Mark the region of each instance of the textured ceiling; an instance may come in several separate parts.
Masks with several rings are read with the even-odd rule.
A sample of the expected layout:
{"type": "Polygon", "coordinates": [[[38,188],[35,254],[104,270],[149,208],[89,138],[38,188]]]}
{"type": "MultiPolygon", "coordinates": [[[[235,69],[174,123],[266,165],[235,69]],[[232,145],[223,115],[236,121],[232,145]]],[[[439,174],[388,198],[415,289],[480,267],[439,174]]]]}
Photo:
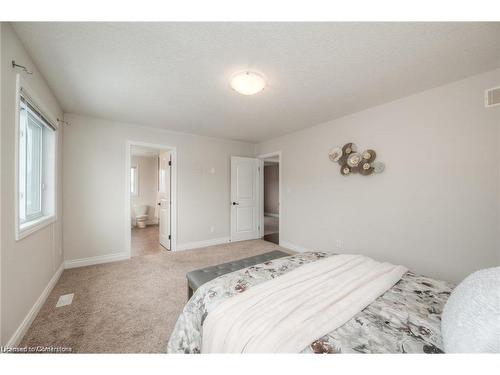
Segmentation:
{"type": "Polygon", "coordinates": [[[65,111],[108,119],[198,134],[257,142],[301,129],[404,96],[495,68],[500,66],[500,23],[14,23],[14,28],[53,90],[65,111]],[[257,70],[267,78],[268,86],[263,93],[250,97],[239,95],[230,89],[228,81],[232,73],[245,69],[257,70]]]}

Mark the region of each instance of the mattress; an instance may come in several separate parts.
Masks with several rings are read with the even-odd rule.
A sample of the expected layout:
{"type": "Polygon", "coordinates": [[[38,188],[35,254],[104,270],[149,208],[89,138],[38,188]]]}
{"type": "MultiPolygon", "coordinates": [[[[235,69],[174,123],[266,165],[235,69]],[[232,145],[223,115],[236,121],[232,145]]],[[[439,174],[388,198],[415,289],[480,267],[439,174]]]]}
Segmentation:
{"type": "MultiPolygon", "coordinates": [[[[400,281],[342,326],[322,337],[316,339],[303,349],[301,353],[443,353],[443,346],[441,336],[441,312],[453,288],[452,284],[416,274],[412,272],[406,272],[400,281]]],[[[176,324],[167,346],[167,353],[199,353],[201,348],[203,323],[210,312],[223,301],[256,285],[280,276],[300,266],[334,254],[322,252],[309,252],[272,260],[218,277],[201,286],[185,306],[176,324]]]]}

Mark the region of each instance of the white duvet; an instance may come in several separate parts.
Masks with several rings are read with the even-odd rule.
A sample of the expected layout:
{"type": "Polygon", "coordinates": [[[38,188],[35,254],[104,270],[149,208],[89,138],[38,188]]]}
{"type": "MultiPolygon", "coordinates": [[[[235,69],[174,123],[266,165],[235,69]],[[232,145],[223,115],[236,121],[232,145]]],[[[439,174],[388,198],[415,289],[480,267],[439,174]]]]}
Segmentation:
{"type": "Polygon", "coordinates": [[[401,266],[378,262],[364,256],[344,254],[330,257],[306,264],[281,276],[253,287],[224,301],[209,313],[203,324],[202,353],[274,353],[278,352],[299,353],[312,342],[344,324],[399,281],[407,269],[401,266]]]}

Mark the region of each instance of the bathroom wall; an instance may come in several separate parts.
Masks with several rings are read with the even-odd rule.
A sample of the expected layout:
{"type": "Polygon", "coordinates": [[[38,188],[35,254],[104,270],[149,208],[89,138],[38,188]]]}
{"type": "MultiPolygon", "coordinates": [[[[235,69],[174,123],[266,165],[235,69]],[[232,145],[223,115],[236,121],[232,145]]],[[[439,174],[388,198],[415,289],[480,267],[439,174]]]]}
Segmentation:
{"type": "Polygon", "coordinates": [[[134,206],[139,205],[144,205],[148,206],[148,218],[147,225],[156,224],[158,223],[158,214],[156,209],[157,205],[158,181],[158,157],[154,156],[153,157],[139,156],[131,156],[131,166],[138,166],[138,196],[131,196],[131,213],[132,225],[135,225],[135,221],[134,206]]]}

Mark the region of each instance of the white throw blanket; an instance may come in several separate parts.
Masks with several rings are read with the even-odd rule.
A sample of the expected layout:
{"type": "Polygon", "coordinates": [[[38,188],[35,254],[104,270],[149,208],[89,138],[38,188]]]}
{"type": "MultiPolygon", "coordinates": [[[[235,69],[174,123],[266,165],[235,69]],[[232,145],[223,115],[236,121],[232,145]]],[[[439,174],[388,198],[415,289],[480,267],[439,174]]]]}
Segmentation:
{"type": "Polygon", "coordinates": [[[401,266],[378,262],[364,256],[343,254],[330,257],[306,264],[277,278],[257,285],[224,301],[209,313],[203,324],[202,353],[274,353],[278,352],[297,353],[319,338],[341,326],[399,281],[407,269],[401,266]]]}

